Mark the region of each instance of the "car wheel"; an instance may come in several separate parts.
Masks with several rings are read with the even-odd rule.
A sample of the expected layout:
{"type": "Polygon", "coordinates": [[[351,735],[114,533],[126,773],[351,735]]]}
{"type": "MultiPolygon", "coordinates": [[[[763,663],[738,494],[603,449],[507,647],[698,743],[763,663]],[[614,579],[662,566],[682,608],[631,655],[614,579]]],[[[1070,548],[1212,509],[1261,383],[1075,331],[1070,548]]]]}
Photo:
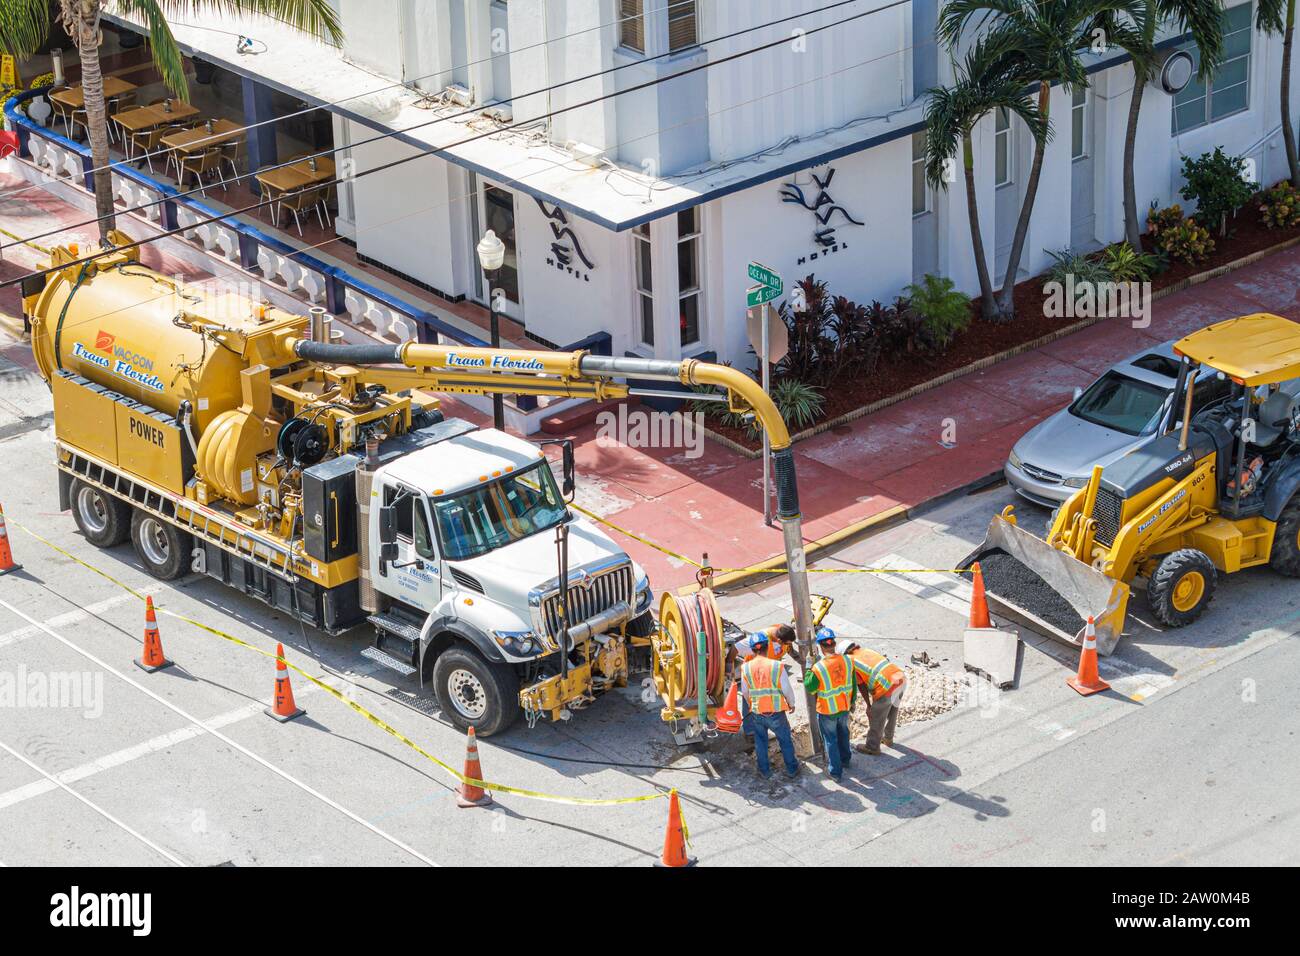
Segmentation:
{"type": "Polygon", "coordinates": [[[1269,564],[1276,572],[1291,577],[1300,577],[1300,497],[1296,497],[1288,504],[1280,516],[1275,531],[1269,564]]]}
{"type": "Polygon", "coordinates": [[[71,499],[74,521],[86,540],[100,548],[112,547],[123,543],[131,533],[131,507],[120,499],[100,489],[79,480],[73,486],[71,499]]]}
{"type": "Polygon", "coordinates": [[[447,648],[438,657],[433,668],[433,685],[445,717],[461,730],[473,727],[477,736],[487,737],[508,728],[519,714],[519,680],[511,666],[487,661],[476,650],[464,645],[447,648]]]}
{"type": "Polygon", "coordinates": [[[1155,617],[1169,628],[1186,626],[1199,618],[1212,599],[1217,581],[1217,570],[1206,553],[1193,549],[1183,549],[1167,555],[1161,559],[1148,581],[1147,600],[1155,617]]]}
{"type": "Polygon", "coordinates": [[[190,535],[179,530],[169,523],[147,512],[136,510],[131,519],[131,539],[136,552],[150,574],[161,580],[173,580],[181,577],[190,571],[192,540],[190,535]]]}

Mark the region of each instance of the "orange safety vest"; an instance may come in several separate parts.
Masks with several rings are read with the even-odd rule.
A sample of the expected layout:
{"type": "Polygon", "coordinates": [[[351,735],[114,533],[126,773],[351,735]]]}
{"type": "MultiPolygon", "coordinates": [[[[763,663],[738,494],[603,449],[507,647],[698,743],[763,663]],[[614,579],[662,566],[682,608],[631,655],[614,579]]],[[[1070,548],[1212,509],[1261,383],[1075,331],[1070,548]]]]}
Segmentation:
{"type": "Polygon", "coordinates": [[[819,714],[833,715],[845,712],[851,709],[853,692],[853,674],[848,661],[843,655],[833,654],[822,658],[812,668],[818,683],[816,694],[816,709],[819,714]]]}
{"type": "MultiPolygon", "coordinates": [[[[765,628],[761,633],[768,634],[768,638],[767,648],[763,656],[771,660],[779,660],[785,655],[785,648],[781,641],[771,634],[772,631],[776,630],[776,626],[765,628]]],[[[759,656],[755,654],[751,653],[744,659],[747,661],[759,656]]]]}
{"type": "Polygon", "coordinates": [[[853,668],[860,683],[864,685],[873,700],[878,700],[890,694],[905,683],[905,672],[883,655],[870,650],[859,648],[851,653],[853,668]]]}
{"type": "Polygon", "coordinates": [[[790,706],[781,690],[780,679],[782,664],[778,661],[752,657],[742,666],[742,673],[749,692],[749,704],[754,713],[767,714],[789,711],[790,706]]]}

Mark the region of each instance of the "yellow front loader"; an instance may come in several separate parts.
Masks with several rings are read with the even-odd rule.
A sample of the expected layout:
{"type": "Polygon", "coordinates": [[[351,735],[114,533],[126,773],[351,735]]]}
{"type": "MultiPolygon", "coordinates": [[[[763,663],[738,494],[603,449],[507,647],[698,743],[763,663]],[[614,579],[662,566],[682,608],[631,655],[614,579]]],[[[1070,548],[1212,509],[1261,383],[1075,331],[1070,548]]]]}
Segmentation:
{"type": "Polygon", "coordinates": [[[1027,626],[1077,645],[1084,619],[1095,617],[1099,654],[1110,654],[1122,634],[1132,588],[1144,584],[1151,617],[1166,627],[1182,627],[1199,618],[1215,593],[1218,575],[1266,564],[1287,577],[1300,574],[1300,324],[1274,315],[1255,314],[1218,323],[1185,337],[1174,346],[1182,365],[1161,436],[1105,468],[1094,468],[1088,485],[1064,503],[1052,519],[1045,541],[1018,527],[1011,507],[991,522],[986,539],[962,564],[981,563],[992,608],[1027,626]],[[1226,396],[1199,406],[1195,394],[1196,370],[1204,365],[1229,384],[1226,396]]]}

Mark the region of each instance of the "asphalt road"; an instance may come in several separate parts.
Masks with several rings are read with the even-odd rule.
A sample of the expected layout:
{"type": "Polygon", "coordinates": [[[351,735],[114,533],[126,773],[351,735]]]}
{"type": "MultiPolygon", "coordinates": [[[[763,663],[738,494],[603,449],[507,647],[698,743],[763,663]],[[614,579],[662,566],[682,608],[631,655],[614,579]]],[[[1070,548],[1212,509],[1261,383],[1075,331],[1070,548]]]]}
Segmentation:
{"type": "MultiPolygon", "coordinates": [[[[366,633],[328,639],[208,580],[194,577],[166,586],[147,577],[128,545],[101,553],[81,539],[69,514],[58,512],[47,392],[38,379],[6,367],[0,438],[0,495],[22,572],[0,578],[0,864],[494,864],[645,865],[662,847],[665,801],[590,808],[502,795],[493,811],[457,809],[447,774],[322,692],[298,680],[294,689],[307,717],[282,726],[262,715],[275,676],[269,661],[164,614],[163,645],[177,666],[149,676],[136,668],[142,625],[141,603],[123,588],[24,533],[25,526],[175,613],[224,630],[267,651],[283,640],[290,656],[440,758],[459,766],[465,741],[443,722],[402,704],[416,688],[359,658],[366,633]]],[[[960,706],[935,720],[901,726],[896,747],[875,758],[856,757],[841,787],[811,762],[795,784],[760,782],[730,737],[701,750],[678,750],[638,686],[607,696],[567,723],[515,729],[480,743],[486,777],[512,786],[576,797],[622,798],[680,789],[694,853],[706,864],[1039,863],[1296,862],[1296,731],[1300,725],[1292,694],[1299,673],[1300,588],[1266,570],[1224,581],[1208,614],[1193,627],[1166,633],[1147,627],[1139,598],[1130,632],[1101,669],[1113,691],[1081,699],[1063,683],[1076,664],[1071,650],[1027,633],[1018,687],[1000,694],[975,681],[960,706]]],[[[960,677],[965,584],[945,574],[816,574],[813,588],[835,597],[831,625],[898,658],[923,652],[960,677]]],[[[821,567],[949,568],[978,542],[988,518],[1014,499],[1005,488],[967,497],[859,543],[821,567]]],[[[779,580],[725,598],[725,614],[740,623],[765,623],[788,617],[788,592],[779,580]]],[[[1042,512],[1025,507],[1028,526],[1037,527],[1042,512]]]]}

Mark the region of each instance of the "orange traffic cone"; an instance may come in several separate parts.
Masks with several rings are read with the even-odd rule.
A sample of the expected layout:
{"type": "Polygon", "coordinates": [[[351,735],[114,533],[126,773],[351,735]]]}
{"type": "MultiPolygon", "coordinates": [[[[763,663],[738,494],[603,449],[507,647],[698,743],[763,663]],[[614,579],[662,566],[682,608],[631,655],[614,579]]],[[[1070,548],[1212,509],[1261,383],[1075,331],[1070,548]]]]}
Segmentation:
{"type": "Polygon", "coordinates": [[[304,710],[297,708],[294,698],[282,644],[277,643],[277,659],[273,706],[266,708],[264,712],[279,722],[286,722],[304,714],[304,710]]]}
{"type": "Polygon", "coordinates": [[[715,725],[718,730],[724,733],[736,733],[742,728],[742,719],[739,707],[739,692],[738,681],[733,680],[732,684],[721,709],[716,712],[715,725]]]}
{"type": "Polygon", "coordinates": [[[0,577],[22,567],[14,561],[6,529],[2,506],[0,506],[0,577]]]}
{"type": "Polygon", "coordinates": [[[682,821],[677,790],[671,790],[669,797],[669,815],[662,856],[654,865],[658,867],[672,868],[694,866],[699,861],[687,855],[685,840],[685,829],[682,821]]]}
{"type": "MultiPolygon", "coordinates": [[[[490,806],[493,801],[490,793],[478,785],[462,781],[458,789],[457,804],[461,808],[490,806]]],[[[464,775],[471,780],[482,781],[483,777],[477,747],[476,735],[472,725],[467,729],[467,746],[464,775]]]]}
{"type": "Polygon", "coordinates": [[[969,627],[974,628],[993,628],[989,612],[986,597],[984,581],[980,565],[977,561],[972,567],[973,578],[972,583],[973,588],[970,605],[970,620],[969,627]]]}
{"type": "Polygon", "coordinates": [[[136,663],[139,668],[150,673],[171,666],[172,662],[165,658],[162,647],[152,597],[147,595],[146,600],[143,648],[142,657],[136,663]]]}
{"type": "Polygon", "coordinates": [[[1110,685],[1099,677],[1094,617],[1089,616],[1083,635],[1081,657],[1076,677],[1067,678],[1067,684],[1077,691],[1080,695],[1087,696],[1097,692],[1109,689],[1110,685]]]}

